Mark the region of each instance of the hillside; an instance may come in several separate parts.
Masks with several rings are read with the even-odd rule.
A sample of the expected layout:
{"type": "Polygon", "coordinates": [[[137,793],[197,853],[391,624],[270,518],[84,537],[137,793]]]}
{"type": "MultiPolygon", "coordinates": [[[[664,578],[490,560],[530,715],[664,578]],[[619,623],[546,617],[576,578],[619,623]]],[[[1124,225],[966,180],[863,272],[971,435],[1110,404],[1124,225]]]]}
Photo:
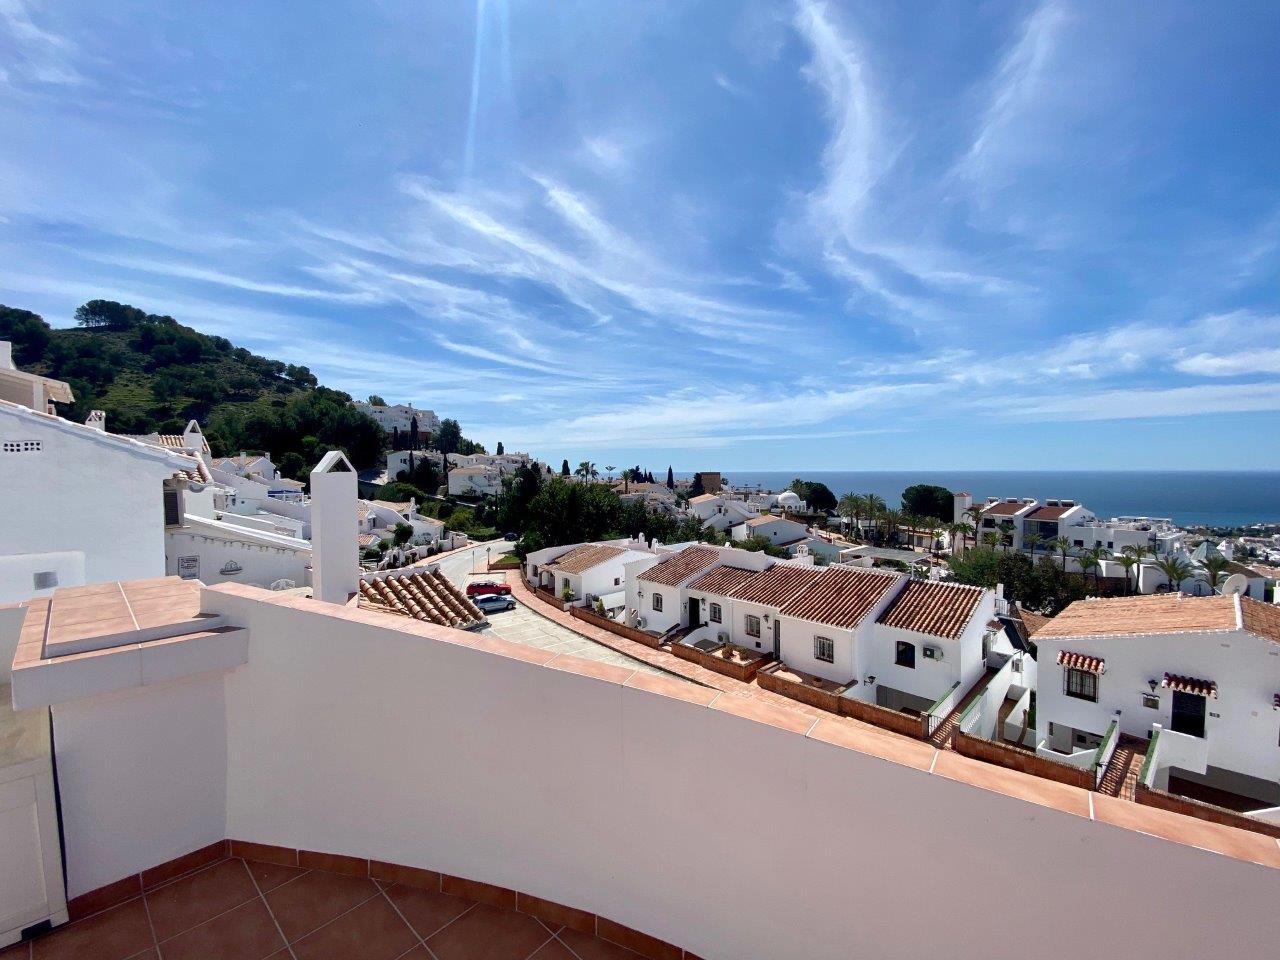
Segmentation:
{"type": "Polygon", "coordinates": [[[386,444],[384,434],[373,420],[351,408],[349,395],[319,385],[309,369],[258,356],[222,337],[205,335],[167,316],[158,316],[112,301],[93,300],[76,310],[76,328],[56,329],[32,312],[0,305],[0,339],[14,342],[14,360],[21,369],[69,382],[76,396],[75,404],[58,408],[65,418],[82,421],[90,409],[104,409],[112,433],[179,433],[190,418],[199,419],[215,455],[232,454],[241,450],[268,452],[286,475],[300,479],[327,449],[341,447],[359,470],[376,464],[386,444]]]}

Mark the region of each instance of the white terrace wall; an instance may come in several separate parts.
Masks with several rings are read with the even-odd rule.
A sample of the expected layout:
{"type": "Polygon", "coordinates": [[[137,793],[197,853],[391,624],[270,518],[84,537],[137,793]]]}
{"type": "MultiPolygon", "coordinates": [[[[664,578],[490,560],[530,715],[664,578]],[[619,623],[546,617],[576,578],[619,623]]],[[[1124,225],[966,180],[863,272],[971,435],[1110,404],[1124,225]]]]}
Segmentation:
{"type": "MultiPolygon", "coordinates": [[[[420,626],[405,634],[369,624],[372,614],[292,599],[259,602],[219,589],[207,591],[208,607],[251,629],[249,664],[226,675],[227,833],[241,839],[409,863],[503,885],[599,913],[709,957],[914,958],[937,955],[988,960],[992,956],[991,885],[973,879],[989,875],[1000,889],[1053,886],[1056,915],[1090,918],[1018,938],[1017,954],[1026,959],[1090,956],[1104,943],[1108,954],[1188,958],[1218,955],[1225,942],[1240,956],[1268,956],[1280,936],[1280,872],[1010,798],[695,704],[434,639],[450,633],[420,626]],[[722,811],[747,792],[777,816],[784,840],[745,839],[735,817],[671,817],[673,796],[683,808],[722,811]],[[923,910],[917,893],[922,868],[939,892],[923,910]],[[1143,890],[1143,922],[1133,923],[1132,891],[1143,890]],[[768,903],[769,910],[743,910],[745,903],[768,903]]],[[[128,797],[127,779],[119,779],[117,803],[128,797]]]]}

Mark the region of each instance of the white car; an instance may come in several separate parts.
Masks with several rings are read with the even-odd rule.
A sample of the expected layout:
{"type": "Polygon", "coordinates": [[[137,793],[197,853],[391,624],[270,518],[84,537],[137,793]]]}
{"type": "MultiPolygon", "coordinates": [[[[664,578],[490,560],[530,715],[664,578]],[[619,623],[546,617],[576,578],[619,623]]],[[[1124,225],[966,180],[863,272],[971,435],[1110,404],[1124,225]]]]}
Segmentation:
{"type": "Polygon", "coordinates": [[[510,595],[492,594],[487,594],[470,598],[481,611],[488,613],[515,610],[516,602],[510,595]]]}

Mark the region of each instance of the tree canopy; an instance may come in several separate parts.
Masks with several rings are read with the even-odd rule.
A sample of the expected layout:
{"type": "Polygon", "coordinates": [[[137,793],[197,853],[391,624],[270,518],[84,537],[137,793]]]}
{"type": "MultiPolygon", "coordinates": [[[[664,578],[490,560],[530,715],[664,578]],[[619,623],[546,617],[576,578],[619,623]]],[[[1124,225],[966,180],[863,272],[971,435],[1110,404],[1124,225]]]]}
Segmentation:
{"type": "Polygon", "coordinates": [[[803,499],[813,511],[831,511],[836,509],[837,499],[831,490],[823,482],[806,481],[797,477],[792,483],[789,488],[803,499]]]}
{"type": "Polygon", "coordinates": [[[902,504],[903,512],[921,517],[930,517],[948,522],[953,521],[954,507],[954,498],[952,492],[945,487],[927,484],[915,484],[905,489],[902,494],[902,504]]]}

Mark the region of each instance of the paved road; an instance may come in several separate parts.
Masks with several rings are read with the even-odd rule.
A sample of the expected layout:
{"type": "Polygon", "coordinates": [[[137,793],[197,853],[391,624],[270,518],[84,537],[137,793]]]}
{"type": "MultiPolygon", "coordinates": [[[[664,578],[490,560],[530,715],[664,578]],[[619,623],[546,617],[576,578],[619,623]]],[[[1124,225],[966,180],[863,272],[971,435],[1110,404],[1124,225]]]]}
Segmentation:
{"type": "MultiPolygon", "coordinates": [[[[657,674],[663,672],[588,639],[544,617],[524,604],[518,604],[514,610],[488,613],[491,626],[486,632],[509,641],[647,672],[657,674]]],[[[463,588],[472,580],[490,579],[496,576],[484,573],[487,548],[492,559],[509,552],[514,545],[503,540],[494,540],[448,556],[439,561],[442,572],[453,582],[463,588]]]]}

